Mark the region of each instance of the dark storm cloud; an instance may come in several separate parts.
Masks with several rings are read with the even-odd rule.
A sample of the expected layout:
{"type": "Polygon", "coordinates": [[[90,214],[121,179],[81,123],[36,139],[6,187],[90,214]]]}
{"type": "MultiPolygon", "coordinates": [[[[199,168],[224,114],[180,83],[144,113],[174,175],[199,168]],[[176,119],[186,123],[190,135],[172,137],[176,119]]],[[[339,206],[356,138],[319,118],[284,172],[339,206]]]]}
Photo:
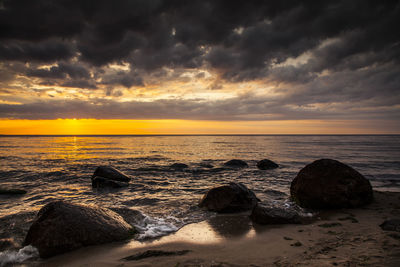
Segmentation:
{"type": "Polygon", "coordinates": [[[90,78],[90,74],[88,70],[82,66],[80,65],[75,65],[61,62],[57,66],[53,66],[48,69],[28,69],[27,74],[27,76],[32,77],[48,78],[52,78],[59,79],[69,77],[75,79],[88,79],[90,78]]]}
{"type": "Polygon", "coordinates": [[[11,40],[13,41],[0,41],[0,60],[14,61],[29,62],[53,62],[59,60],[63,60],[72,58],[74,54],[72,45],[68,43],[62,41],[52,40],[48,40],[37,43],[34,43],[25,41],[21,41],[23,42],[11,40]]]}
{"type": "MultiPolygon", "coordinates": [[[[163,80],[163,68],[178,69],[206,69],[219,77],[209,88],[219,89],[225,81],[234,83],[258,80],[265,80],[280,85],[276,91],[282,95],[279,101],[268,101],[264,99],[263,106],[257,104],[240,106],[250,117],[257,106],[259,114],[269,114],[271,107],[288,105],[301,107],[322,104],[336,105],[354,101],[361,108],[392,109],[393,104],[399,103],[400,73],[400,32],[397,28],[400,23],[400,1],[269,1],[253,0],[239,1],[217,0],[140,0],[100,1],[88,0],[77,1],[67,0],[5,0],[0,11],[0,60],[4,62],[34,63],[20,72],[2,67],[0,75],[2,82],[9,81],[19,74],[42,79],[41,84],[55,84],[86,89],[93,89],[105,85],[107,95],[121,95],[120,91],[113,91],[113,86],[133,87],[146,85],[146,77],[163,80]],[[129,70],[121,72],[102,72],[102,68],[112,63],[129,64],[129,70]],[[56,64],[48,69],[38,68],[37,62],[56,64]],[[290,64],[286,61],[305,55],[304,61],[290,64]]],[[[206,102],[183,101],[168,102],[168,111],[164,111],[165,102],[153,102],[166,117],[178,116],[172,104],[193,106],[204,114],[189,112],[185,113],[198,118],[208,116],[210,110],[224,114],[223,118],[237,118],[236,112],[221,102],[217,103],[229,111],[207,106],[206,102]]],[[[113,113],[120,112],[120,116],[134,116],[130,109],[113,107],[113,113]]],[[[79,103],[79,107],[89,111],[86,115],[97,116],[104,113],[94,114],[96,110],[79,103]]],[[[294,117],[289,108],[281,108],[281,116],[294,117]]],[[[324,113],[313,110],[299,115],[313,114],[317,117],[324,113]]],[[[11,107],[18,118],[21,110],[11,107]]],[[[138,102],[133,106],[140,106],[147,110],[147,106],[138,102]]],[[[349,118],[354,110],[346,108],[349,118]]],[[[335,114],[340,117],[343,112],[337,109],[335,114]]],[[[98,103],[107,106],[111,103],[98,103]]]]}
{"type": "Polygon", "coordinates": [[[235,120],[277,120],[316,119],[345,119],[350,110],[353,114],[352,119],[400,119],[400,113],[393,105],[379,110],[365,108],[361,110],[352,103],[345,103],[335,106],[328,110],[311,109],[307,105],[302,108],[285,104],[283,100],[275,101],[250,95],[230,99],[214,101],[173,99],[167,100],[157,100],[150,102],[131,101],[127,102],[119,102],[112,100],[94,99],[90,101],[78,100],[50,100],[27,104],[0,104],[0,118],[29,119],[85,118],[106,119],[179,119],[224,120],[230,121],[235,120]]]}

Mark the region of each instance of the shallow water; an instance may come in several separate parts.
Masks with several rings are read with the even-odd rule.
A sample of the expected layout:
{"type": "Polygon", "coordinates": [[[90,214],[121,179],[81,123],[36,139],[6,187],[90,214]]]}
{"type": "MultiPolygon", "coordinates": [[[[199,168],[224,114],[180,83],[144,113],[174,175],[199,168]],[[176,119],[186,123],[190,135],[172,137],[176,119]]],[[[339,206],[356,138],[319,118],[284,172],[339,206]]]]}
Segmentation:
{"type": "Polygon", "coordinates": [[[197,204],[207,189],[213,186],[233,181],[243,183],[253,190],[262,201],[273,201],[287,204],[290,182],[301,168],[317,159],[324,158],[333,158],[350,165],[371,180],[375,190],[400,191],[400,136],[86,136],[69,137],[46,136],[29,137],[25,136],[16,137],[2,136],[0,140],[0,187],[26,189],[28,194],[17,197],[0,196],[0,218],[7,218],[1,221],[6,223],[9,218],[37,210],[50,201],[62,199],[80,203],[95,204],[106,207],[138,210],[145,214],[145,220],[140,222],[141,238],[159,236],[178,229],[185,224],[199,221],[211,215],[198,209],[197,204]],[[133,178],[128,188],[118,189],[92,189],[90,178],[96,168],[101,165],[111,165],[133,178]],[[238,170],[220,169],[225,161],[235,158],[245,160],[249,164],[249,168],[238,170]],[[265,158],[271,159],[280,165],[279,169],[264,171],[258,170],[256,166],[257,161],[265,158]],[[177,162],[188,164],[190,169],[176,172],[167,166],[177,162]]]}

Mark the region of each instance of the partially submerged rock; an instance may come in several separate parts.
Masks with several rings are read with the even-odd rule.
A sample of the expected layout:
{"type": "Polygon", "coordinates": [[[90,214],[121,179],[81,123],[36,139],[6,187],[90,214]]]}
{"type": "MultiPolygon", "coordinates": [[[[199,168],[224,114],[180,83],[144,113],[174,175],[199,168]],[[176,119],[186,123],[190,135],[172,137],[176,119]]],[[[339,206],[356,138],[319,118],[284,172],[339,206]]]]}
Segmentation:
{"type": "Polygon", "coordinates": [[[116,188],[128,186],[128,184],[131,178],[126,175],[118,170],[112,167],[108,166],[98,166],[91,178],[92,183],[92,187],[96,188],[107,187],[112,187],[116,188]]]}
{"type": "Polygon", "coordinates": [[[19,195],[26,194],[27,192],[26,190],[20,189],[12,189],[0,188],[0,195],[19,195]]]}
{"type": "Polygon", "coordinates": [[[248,165],[245,161],[237,159],[233,159],[231,160],[230,160],[224,163],[224,166],[228,167],[239,168],[243,168],[248,167],[248,165]]]}
{"type": "Polygon", "coordinates": [[[181,163],[175,163],[171,165],[170,164],[170,168],[174,169],[175,170],[181,170],[185,169],[189,167],[187,164],[181,163]]]}
{"type": "Polygon", "coordinates": [[[229,185],[225,185],[213,188],[208,191],[203,197],[199,204],[199,207],[204,208],[210,211],[214,211],[223,213],[238,212],[252,209],[256,205],[258,200],[254,193],[250,190],[244,185],[240,183],[230,183],[229,185]]]}
{"type": "Polygon", "coordinates": [[[118,181],[96,176],[97,177],[92,178],[92,187],[96,188],[100,188],[109,187],[116,188],[127,187],[129,184],[130,183],[118,181]]]}
{"type": "Polygon", "coordinates": [[[392,219],[388,220],[385,220],[380,226],[383,230],[390,231],[395,231],[400,232],[400,219],[392,219]]]}
{"type": "Polygon", "coordinates": [[[321,159],[309,164],[302,169],[291,183],[290,191],[292,199],[302,207],[309,208],[349,208],[361,206],[370,203],[373,198],[372,188],[370,182],[361,174],[352,168],[338,161],[330,159],[321,159]]]}
{"type": "Polygon", "coordinates": [[[23,246],[30,245],[36,247],[39,251],[40,257],[45,258],[73,250],[85,246],[101,244],[126,239],[132,236],[134,229],[121,216],[110,210],[105,208],[75,204],[59,201],[55,201],[44,206],[38,213],[27,234],[23,246]]]}
{"type": "Polygon", "coordinates": [[[254,208],[250,216],[253,222],[260,224],[300,224],[306,219],[299,214],[299,213],[294,210],[287,209],[279,207],[271,206],[264,205],[259,203],[254,208]]]}
{"type": "Polygon", "coordinates": [[[264,159],[260,161],[257,164],[258,169],[262,170],[266,170],[278,168],[279,166],[279,165],[272,161],[268,159],[264,159]]]}

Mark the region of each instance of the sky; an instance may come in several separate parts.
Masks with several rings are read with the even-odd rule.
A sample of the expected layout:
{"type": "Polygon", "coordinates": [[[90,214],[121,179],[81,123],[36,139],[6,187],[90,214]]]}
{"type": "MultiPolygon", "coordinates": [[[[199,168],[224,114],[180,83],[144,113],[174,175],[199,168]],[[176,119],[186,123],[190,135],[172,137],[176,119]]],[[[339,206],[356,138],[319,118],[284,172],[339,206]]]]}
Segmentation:
{"type": "Polygon", "coordinates": [[[295,1],[161,0],[79,0],[0,0],[0,134],[251,134],[400,134],[400,1],[295,1]]]}

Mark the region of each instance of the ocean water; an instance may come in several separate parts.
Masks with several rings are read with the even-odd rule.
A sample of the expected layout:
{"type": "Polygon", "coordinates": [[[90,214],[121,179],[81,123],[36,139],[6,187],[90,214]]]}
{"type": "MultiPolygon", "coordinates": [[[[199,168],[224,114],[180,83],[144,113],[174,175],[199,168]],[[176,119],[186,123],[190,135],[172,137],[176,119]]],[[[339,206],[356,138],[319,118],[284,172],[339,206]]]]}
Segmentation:
{"type": "Polygon", "coordinates": [[[290,183],[301,168],[315,160],[322,158],[332,158],[352,166],[370,180],[375,190],[390,191],[400,191],[400,136],[301,136],[74,136],[0,136],[0,188],[16,188],[28,190],[28,194],[12,197],[0,195],[0,229],[0,238],[11,237],[21,240],[35,213],[47,203],[56,200],[65,200],[73,202],[91,204],[122,210],[139,210],[143,216],[134,222],[140,231],[138,239],[161,236],[177,230],[185,224],[200,221],[214,214],[198,209],[197,204],[205,192],[211,187],[230,182],[241,182],[254,191],[259,199],[283,205],[291,205],[288,199],[290,183]],[[92,189],[90,178],[97,166],[111,165],[133,178],[128,187],[120,189],[92,189]],[[221,168],[225,162],[231,159],[243,159],[249,164],[249,168],[234,170],[221,168]],[[260,159],[270,158],[281,166],[276,170],[258,170],[256,164],[260,159]],[[190,167],[183,171],[176,171],[168,167],[174,163],[187,163],[190,167]]]}

